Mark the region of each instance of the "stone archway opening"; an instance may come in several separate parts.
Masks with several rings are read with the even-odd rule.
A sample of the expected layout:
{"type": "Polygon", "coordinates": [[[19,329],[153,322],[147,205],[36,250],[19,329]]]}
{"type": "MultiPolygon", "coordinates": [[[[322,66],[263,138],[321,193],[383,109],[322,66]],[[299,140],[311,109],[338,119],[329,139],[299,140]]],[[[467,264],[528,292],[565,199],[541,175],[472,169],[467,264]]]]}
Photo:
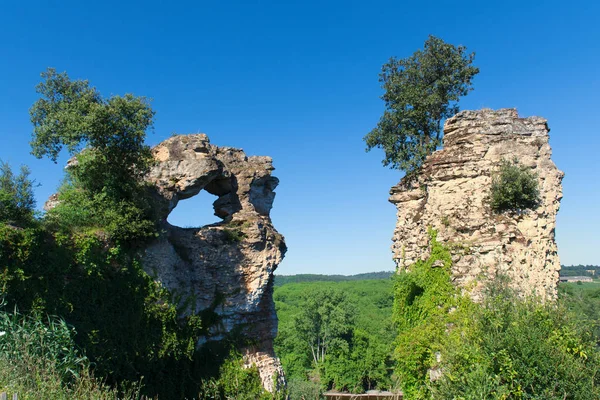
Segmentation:
{"type": "Polygon", "coordinates": [[[219,197],[212,194],[202,189],[199,193],[188,198],[179,200],[176,206],[168,215],[167,220],[170,225],[182,228],[198,228],[215,223],[222,222],[223,219],[215,215],[213,204],[219,197]]]}

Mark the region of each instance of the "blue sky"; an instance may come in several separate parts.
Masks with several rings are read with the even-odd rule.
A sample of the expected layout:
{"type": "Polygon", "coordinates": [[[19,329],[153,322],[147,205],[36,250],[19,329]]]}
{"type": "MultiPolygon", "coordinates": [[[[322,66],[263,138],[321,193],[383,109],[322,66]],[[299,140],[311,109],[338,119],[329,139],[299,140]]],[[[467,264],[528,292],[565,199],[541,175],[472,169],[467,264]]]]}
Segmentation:
{"type": "MultiPolygon", "coordinates": [[[[522,116],[538,115],[549,119],[554,162],[565,172],[563,200],[556,229],[560,259],[565,264],[600,264],[600,210],[598,110],[600,106],[600,30],[597,20],[600,8],[596,1],[507,1],[503,2],[457,1],[402,2],[398,1],[97,1],[0,1],[0,158],[14,166],[28,163],[41,186],[36,190],[40,206],[61,180],[64,157],[58,165],[29,156],[30,124],[27,110],[37,98],[34,90],[40,72],[51,66],[69,73],[72,78],[87,78],[105,95],[129,93],[150,97],[157,113],[154,132],[149,134],[148,144],[155,144],[175,133],[207,132],[213,144],[243,148],[250,155],[272,155],[280,183],[272,215],[275,226],[286,238],[289,251],[278,273],[329,273],[344,274],[393,269],[389,247],[395,222],[395,208],[387,202],[389,188],[399,180],[402,173],[381,167],[382,152],[365,153],[362,138],[376,124],[383,109],[378,77],[381,66],[390,56],[407,57],[422,46],[429,33],[476,52],[476,64],[481,71],[474,81],[475,90],[461,102],[461,109],[517,107],[522,116]]],[[[197,225],[217,221],[211,214],[211,196],[205,193],[181,204],[169,220],[180,225],[197,225]]]]}

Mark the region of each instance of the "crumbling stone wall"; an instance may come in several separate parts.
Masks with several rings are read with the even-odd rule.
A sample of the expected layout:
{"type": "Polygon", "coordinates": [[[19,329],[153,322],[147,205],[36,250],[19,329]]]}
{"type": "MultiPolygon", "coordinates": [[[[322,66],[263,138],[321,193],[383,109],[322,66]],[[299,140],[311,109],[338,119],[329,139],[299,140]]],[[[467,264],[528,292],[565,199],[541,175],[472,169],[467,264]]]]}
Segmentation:
{"type": "Polygon", "coordinates": [[[429,251],[428,227],[438,230],[438,238],[452,249],[452,273],[455,283],[470,291],[473,297],[477,298],[485,281],[501,274],[509,277],[512,285],[524,294],[534,293],[544,297],[556,297],[560,266],[555,239],[555,223],[561,197],[563,172],[559,171],[551,159],[547,121],[539,117],[520,118],[515,109],[464,111],[447,120],[444,126],[443,149],[435,152],[427,158],[417,179],[410,181],[405,178],[392,188],[390,200],[397,208],[397,223],[393,238],[392,252],[399,270],[405,269],[417,260],[427,258],[429,251]],[[538,178],[541,200],[541,204],[537,209],[520,215],[496,214],[491,211],[489,200],[492,177],[502,159],[516,158],[523,165],[531,168],[538,178]]]}
{"type": "Polygon", "coordinates": [[[277,319],[273,299],[273,274],[286,252],[284,238],[273,227],[269,215],[275,195],[274,191],[279,180],[271,175],[273,169],[271,157],[248,157],[242,150],[211,145],[207,136],[203,134],[173,136],[152,149],[157,163],[145,179],[155,187],[162,234],[146,249],[143,265],[146,271],[181,300],[187,314],[201,312],[212,314],[214,321],[206,335],[198,343],[199,347],[209,341],[221,340],[234,332],[250,340],[252,346],[242,350],[247,364],[256,364],[265,388],[273,391],[275,375],[283,380],[283,370],[273,351],[273,340],[277,333],[277,319]],[[216,214],[223,222],[195,228],[183,228],[170,225],[166,219],[179,201],[197,195],[202,189],[218,197],[213,205],[216,214]]]}

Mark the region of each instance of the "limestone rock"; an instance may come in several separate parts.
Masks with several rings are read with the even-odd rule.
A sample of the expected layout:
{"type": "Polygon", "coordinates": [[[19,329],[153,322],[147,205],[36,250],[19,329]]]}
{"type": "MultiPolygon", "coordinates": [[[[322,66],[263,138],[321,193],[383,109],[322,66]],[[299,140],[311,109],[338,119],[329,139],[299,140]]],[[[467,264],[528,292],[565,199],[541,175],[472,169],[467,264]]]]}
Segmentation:
{"type": "Polygon", "coordinates": [[[210,328],[208,334],[198,342],[199,347],[209,341],[220,340],[232,333],[242,334],[253,342],[253,346],[242,350],[246,363],[257,365],[264,386],[269,390],[274,390],[273,378],[276,374],[283,380],[283,370],[273,351],[273,340],[277,332],[277,318],[272,297],[274,272],[286,252],[284,240],[272,225],[269,215],[273,202],[278,179],[272,176],[272,160],[268,157],[248,157],[242,150],[211,145],[205,134],[173,136],[152,149],[157,163],[145,179],[155,187],[159,214],[162,221],[162,234],[146,250],[143,262],[144,270],[181,299],[181,304],[187,306],[185,313],[208,312],[215,316],[216,322],[210,328]],[[196,228],[182,228],[170,225],[166,218],[180,200],[192,197],[203,190],[217,196],[214,206],[215,214],[224,220],[218,223],[196,228]]]}
{"type": "Polygon", "coordinates": [[[44,204],[43,209],[44,211],[48,211],[56,207],[60,202],[59,197],[58,199],[58,194],[54,193],[56,194],[52,194],[44,204]]]}
{"type": "Polygon", "coordinates": [[[562,179],[564,175],[551,160],[547,121],[539,117],[519,118],[516,109],[463,111],[446,121],[444,129],[443,149],[435,152],[427,158],[416,180],[410,181],[404,179],[390,190],[390,201],[397,206],[397,223],[393,238],[393,256],[399,270],[405,269],[413,263],[428,256],[428,226],[438,230],[438,240],[451,246],[453,265],[452,270],[453,280],[462,287],[471,291],[472,297],[477,298],[484,282],[500,274],[507,275],[520,293],[553,298],[556,294],[560,266],[554,234],[556,218],[562,196],[562,179]],[[531,168],[538,178],[542,203],[537,209],[520,215],[496,214],[491,211],[489,201],[492,176],[497,170],[501,160],[516,158],[523,165],[531,168]]]}

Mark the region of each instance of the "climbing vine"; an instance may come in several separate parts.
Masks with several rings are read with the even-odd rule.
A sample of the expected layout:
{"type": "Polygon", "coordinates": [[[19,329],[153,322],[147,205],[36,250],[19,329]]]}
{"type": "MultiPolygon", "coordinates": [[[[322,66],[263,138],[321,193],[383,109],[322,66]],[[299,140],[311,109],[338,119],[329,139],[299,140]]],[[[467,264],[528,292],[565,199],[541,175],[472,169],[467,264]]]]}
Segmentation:
{"type": "MultiPolygon", "coordinates": [[[[437,232],[430,228],[430,256],[425,260],[420,260],[396,276],[394,288],[394,318],[399,330],[394,354],[396,361],[396,374],[399,379],[406,398],[427,398],[430,392],[430,370],[439,364],[439,355],[444,346],[460,333],[456,328],[459,322],[464,322],[467,310],[471,305],[471,301],[460,292],[451,282],[451,254],[448,248],[437,241],[437,232]]],[[[465,325],[460,324],[462,330],[465,325]]]]}

